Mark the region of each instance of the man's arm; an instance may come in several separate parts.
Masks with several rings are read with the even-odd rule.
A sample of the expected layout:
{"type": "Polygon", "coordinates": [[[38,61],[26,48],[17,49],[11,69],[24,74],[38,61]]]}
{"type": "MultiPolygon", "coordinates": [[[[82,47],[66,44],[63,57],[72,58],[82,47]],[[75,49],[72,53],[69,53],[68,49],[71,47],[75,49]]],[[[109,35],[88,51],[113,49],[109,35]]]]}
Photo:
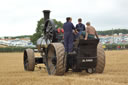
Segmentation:
{"type": "MultiPolygon", "coordinates": [[[[76,34],[77,33],[77,29],[75,28],[73,24],[72,23],[72,28],[74,33],[76,34]]],[[[76,25],[76,27],[77,27],[77,26],[76,25]]]]}
{"type": "Polygon", "coordinates": [[[97,32],[95,30],[95,34],[97,38],[98,40],[99,38],[97,32]]]}
{"type": "Polygon", "coordinates": [[[75,28],[73,24],[74,23],[71,23],[72,29],[75,30],[75,28]]]}
{"type": "Polygon", "coordinates": [[[94,27],[95,33],[95,35],[97,39],[99,39],[98,35],[94,27]]]}
{"type": "Polygon", "coordinates": [[[87,33],[88,29],[86,27],[85,34],[86,32],[85,40],[87,40],[88,36],[88,31],[87,33]]]}
{"type": "Polygon", "coordinates": [[[78,27],[78,23],[76,26],[76,30],[78,27]]]}
{"type": "Polygon", "coordinates": [[[84,27],[83,31],[87,30],[86,29],[85,25],[83,23],[83,29],[84,27]]]}
{"type": "Polygon", "coordinates": [[[65,30],[65,26],[64,28],[65,22],[63,25],[63,29],[65,30]]]}

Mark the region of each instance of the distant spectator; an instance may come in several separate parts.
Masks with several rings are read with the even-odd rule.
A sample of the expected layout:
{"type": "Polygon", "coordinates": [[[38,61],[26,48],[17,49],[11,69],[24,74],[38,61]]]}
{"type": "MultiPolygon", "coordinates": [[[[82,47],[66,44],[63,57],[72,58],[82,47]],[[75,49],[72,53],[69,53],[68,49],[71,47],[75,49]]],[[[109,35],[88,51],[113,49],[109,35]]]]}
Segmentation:
{"type": "Polygon", "coordinates": [[[119,44],[117,47],[117,50],[121,49],[120,48],[119,44]]]}

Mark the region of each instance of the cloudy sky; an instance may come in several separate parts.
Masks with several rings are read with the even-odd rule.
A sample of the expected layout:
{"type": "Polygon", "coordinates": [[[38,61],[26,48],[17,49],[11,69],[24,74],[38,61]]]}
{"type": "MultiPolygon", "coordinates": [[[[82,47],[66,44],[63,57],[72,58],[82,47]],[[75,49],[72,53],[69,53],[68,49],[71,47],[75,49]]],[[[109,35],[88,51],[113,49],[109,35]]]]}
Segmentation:
{"type": "Polygon", "coordinates": [[[65,22],[65,18],[68,16],[71,16],[73,20],[74,26],[77,22],[77,20],[80,16],[83,20],[84,25],[87,21],[90,21],[94,27],[98,30],[106,30],[114,28],[115,29],[119,28],[123,28],[128,29],[128,0],[1,0],[0,3],[0,36],[10,36],[25,35],[29,35],[35,33],[35,31],[37,23],[38,20],[43,17],[42,9],[43,10],[48,9],[52,11],[50,17],[53,18],[54,18],[60,21],[65,22]]]}

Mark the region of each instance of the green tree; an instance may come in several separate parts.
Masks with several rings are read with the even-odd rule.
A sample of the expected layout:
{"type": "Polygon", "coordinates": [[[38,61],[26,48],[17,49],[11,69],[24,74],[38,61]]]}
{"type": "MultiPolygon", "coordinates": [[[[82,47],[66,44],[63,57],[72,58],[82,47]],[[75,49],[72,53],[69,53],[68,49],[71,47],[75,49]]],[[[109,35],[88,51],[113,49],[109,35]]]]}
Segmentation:
{"type": "MultiPolygon", "coordinates": [[[[30,38],[34,45],[35,43],[36,45],[36,41],[40,38],[43,33],[42,31],[44,27],[44,19],[42,17],[37,23],[36,33],[35,33],[30,37],[32,38],[30,38]]],[[[56,25],[56,28],[62,28],[63,24],[61,21],[57,21],[56,19],[52,19],[54,20],[54,24],[56,25]]]]}
{"type": "Polygon", "coordinates": [[[97,31],[99,35],[112,35],[112,31],[113,31],[114,35],[116,32],[117,34],[121,33],[126,34],[128,33],[128,30],[126,29],[113,29],[115,30],[111,30],[101,31],[97,31]]]}

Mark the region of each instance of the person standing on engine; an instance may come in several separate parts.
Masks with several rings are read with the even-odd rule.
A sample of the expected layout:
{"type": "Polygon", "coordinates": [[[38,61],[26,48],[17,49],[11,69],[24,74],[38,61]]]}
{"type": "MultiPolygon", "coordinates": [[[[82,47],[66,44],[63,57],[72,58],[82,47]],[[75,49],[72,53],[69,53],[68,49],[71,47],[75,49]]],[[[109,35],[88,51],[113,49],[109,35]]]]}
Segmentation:
{"type": "Polygon", "coordinates": [[[99,39],[98,35],[94,27],[92,26],[91,26],[90,22],[87,22],[86,25],[87,25],[86,30],[86,35],[85,40],[90,39],[94,39],[96,35],[97,39],[99,39]]]}
{"type": "Polygon", "coordinates": [[[82,31],[85,31],[85,26],[86,25],[82,24],[82,19],[80,17],[78,20],[78,24],[76,26],[76,30],[77,30],[79,35],[81,35],[82,31]]]}
{"type": "Polygon", "coordinates": [[[67,16],[66,21],[63,26],[64,32],[64,42],[65,52],[67,53],[71,53],[73,50],[72,51],[73,47],[73,32],[75,29],[74,25],[72,23],[72,18],[68,17],[67,16]]]}

